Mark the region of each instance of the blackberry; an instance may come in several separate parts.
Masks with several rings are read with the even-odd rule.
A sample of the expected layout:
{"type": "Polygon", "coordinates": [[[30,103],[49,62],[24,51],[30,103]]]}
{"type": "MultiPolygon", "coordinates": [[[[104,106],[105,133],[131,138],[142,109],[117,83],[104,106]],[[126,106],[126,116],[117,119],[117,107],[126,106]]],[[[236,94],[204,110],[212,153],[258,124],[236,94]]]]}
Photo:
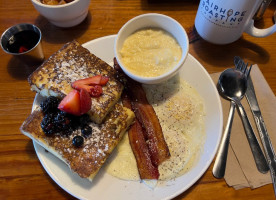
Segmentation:
{"type": "Polygon", "coordinates": [[[79,128],[81,128],[86,125],[90,122],[90,118],[89,115],[85,114],[80,116],[76,116],[68,114],[66,115],[70,118],[71,122],[71,127],[75,130],[79,128]]]}
{"type": "Polygon", "coordinates": [[[43,117],[43,118],[41,122],[41,127],[44,132],[47,136],[53,135],[56,131],[56,127],[54,121],[54,115],[53,113],[49,113],[47,114],[43,117]]]}
{"type": "Polygon", "coordinates": [[[60,101],[57,97],[51,96],[50,95],[47,99],[42,102],[41,102],[40,106],[42,110],[45,114],[52,112],[52,113],[57,111],[58,110],[57,108],[60,102],[60,101]]]}
{"type": "Polygon", "coordinates": [[[90,121],[90,116],[87,114],[83,114],[85,115],[81,115],[79,118],[79,123],[80,127],[82,127],[88,124],[91,120],[90,121]]]}
{"type": "Polygon", "coordinates": [[[82,135],[86,138],[90,135],[92,134],[92,128],[88,125],[86,125],[82,127],[81,130],[82,135]]]}
{"type": "Polygon", "coordinates": [[[81,147],[83,145],[84,141],[83,137],[81,136],[75,136],[72,141],[72,142],[75,147],[81,147]]]}
{"type": "Polygon", "coordinates": [[[61,133],[66,136],[70,136],[74,130],[71,126],[70,128],[62,130],[61,133]]]}
{"type": "Polygon", "coordinates": [[[55,126],[57,127],[58,131],[58,132],[62,133],[66,135],[70,135],[73,131],[72,124],[72,120],[68,114],[62,111],[58,111],[54,119],[55,126]]]}
{"type": "Polygon", "coordinates": [[[80,126],[80,117],[79,116],[69,115],[69,116],[71,120],[71,126],[73,130],[75,130],[79,128],[80,126]]]}

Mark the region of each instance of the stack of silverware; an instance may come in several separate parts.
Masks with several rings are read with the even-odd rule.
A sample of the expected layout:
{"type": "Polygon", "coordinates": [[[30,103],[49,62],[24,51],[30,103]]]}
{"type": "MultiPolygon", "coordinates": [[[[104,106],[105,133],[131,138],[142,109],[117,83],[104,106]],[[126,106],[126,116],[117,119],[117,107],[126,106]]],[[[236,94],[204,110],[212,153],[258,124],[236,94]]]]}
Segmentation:
{"type": "Polygon", "coordinates": [[[229,115],[221,142],[214,165],[213,170],[213,175],[217,178],[223,178],[225,174],[226,163],[231,130],[235,109],[236,107],[242,120],[243,125],[255,162],[257,169],[262,173],[266,173],[270,171],[271,176],[275,193],[276,195],[276,179],[275,175],[276,169],[276,158],[274,150],[272,145],[259,107],[254,88],[250,75],[252,65],[248,67],[248,63],[245,63],[241,58],[236,56],[234,59],[235,69],[227,69],[221,73],[217,84],[218,90],[222,97],[230,101],[230,108],[229,115]],[[245,95],[251,109],[258,131],[262,144],[264,151],[264,155],[253,129],[251,124],[243,107],[241,103],[241,100],[244,96],[245,95]]]}

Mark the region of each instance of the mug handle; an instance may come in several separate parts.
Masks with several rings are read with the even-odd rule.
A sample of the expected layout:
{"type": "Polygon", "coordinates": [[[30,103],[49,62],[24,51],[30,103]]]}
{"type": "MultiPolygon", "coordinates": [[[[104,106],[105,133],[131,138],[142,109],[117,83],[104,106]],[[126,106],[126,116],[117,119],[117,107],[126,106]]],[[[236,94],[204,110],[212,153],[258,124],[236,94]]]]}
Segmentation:
{"type": "Polygon", "coordinates": [[[245,32],[252,36],[257,37],[266,37],[276,32],[276,24],[275,24],[268,28],[264,29],[259,29],[254,26],[254,21],[252,18],[249,23],[246,29],[245,28],[245,32]]]}

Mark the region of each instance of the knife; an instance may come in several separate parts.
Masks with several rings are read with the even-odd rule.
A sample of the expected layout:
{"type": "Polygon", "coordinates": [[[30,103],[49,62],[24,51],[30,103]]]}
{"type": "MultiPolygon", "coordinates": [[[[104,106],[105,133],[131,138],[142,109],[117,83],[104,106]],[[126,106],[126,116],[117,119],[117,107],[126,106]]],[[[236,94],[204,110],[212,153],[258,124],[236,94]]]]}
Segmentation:
{"type": "Polygon", "coordinates": [[[270,171],[274,190],[275,195],[276,197],[276,175],[275,177],[276,169],[276,158],[274,150],[270,139],[263,119],[257,100],[255,92],[253,83],[251,77],[249,76],[247,83],[247,90],[245,94],[248,102],[250,106],[259,134],[264,148],[270,171]]]}

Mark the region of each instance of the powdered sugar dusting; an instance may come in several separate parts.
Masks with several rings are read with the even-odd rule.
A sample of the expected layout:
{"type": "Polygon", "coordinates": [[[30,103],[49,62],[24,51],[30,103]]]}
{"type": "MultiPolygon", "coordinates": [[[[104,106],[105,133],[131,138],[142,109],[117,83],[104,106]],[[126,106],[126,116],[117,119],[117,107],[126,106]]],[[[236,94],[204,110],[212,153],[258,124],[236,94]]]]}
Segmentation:
{"type": "Polygon", "coordinates": [[[58,83],[56,84],[58,84],[62,82],[62,81],[66,81],[69,83],[73,82],[77,80],[89,77],[89,73],[87,71],[87,65],[84,61],[80,62],[73,59],[72,60],[66,61],[61,61],[60,63],[56,63],[55,70],[57,76],[52,79],[49,80],[50,84],[58,83]]]}

